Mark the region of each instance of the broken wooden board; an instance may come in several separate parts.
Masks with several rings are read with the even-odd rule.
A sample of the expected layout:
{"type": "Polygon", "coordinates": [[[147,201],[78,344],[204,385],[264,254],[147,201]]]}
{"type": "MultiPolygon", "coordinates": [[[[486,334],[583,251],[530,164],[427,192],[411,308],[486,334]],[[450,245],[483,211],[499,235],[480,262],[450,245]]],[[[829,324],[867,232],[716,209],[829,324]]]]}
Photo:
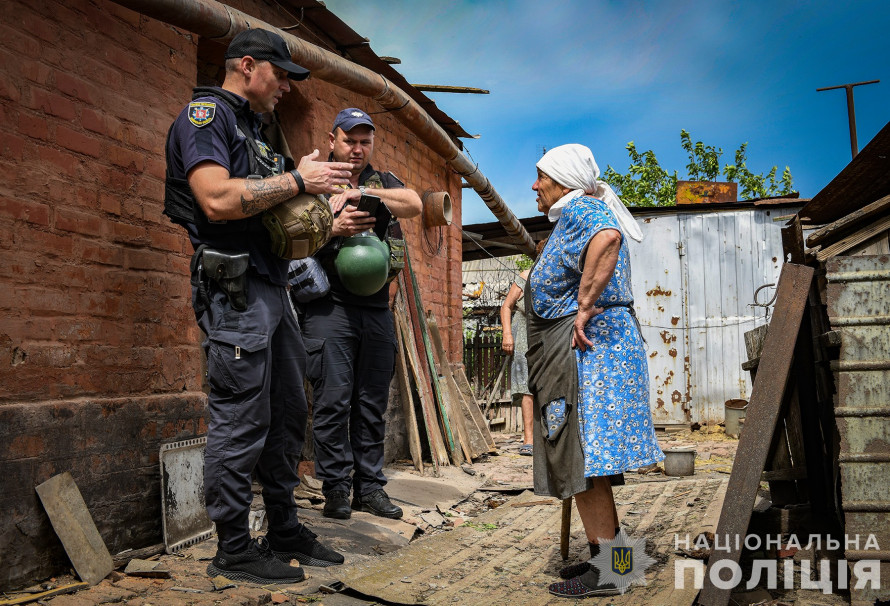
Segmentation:
{"type": "Polygon", "coordinates": [[[0,606],[9,606],[25,604],[64,594],[70,593],[90,587],[90,584],[85,582],[68,584],[45,591],[35,593],[31,593],[14,598],[0,600],[0,606]]]}
{"type": "MultiPolygon", "coordinates": [[[[728,539],[731,549],[713,553],[708,562],[708,568],[726,560],[738,564],[741,549],[735,549],[737,537],[743,537],[747,532],[760,479],[775,432],[790,373],[793,355],[814,271],[811,267],[786,263],[782,269],[777,288],[777,297],[770,327],[766,336],[748,408],[745,428],[741,435],[729,482],[728,492],[731,496],[724,504],[718,525],[717,535],[728,539]]],[[[719,589],[711,580],[707,573],[699,601],[704,606],[726,606],[732,589],[719,589]]],[[[729,568],[724,566],[722,572],[730,572],[729,568]]]]}
{"type": "Polygon", "coordinates": [[[492,453],[497,452],[497,448],[488,426],[489,424],[483,415],[478,401],[473,393],[468,380],[462,363],[456,363],[452,365],[453,375],[458,385],[458,388],[462,396],[467,403],[471,414],[480,430],[485,441],[488,447],[488,452],[492,453]]]}
{"type": "Polygon", "coordinates": [[[415,411],[414,400],[408,374],[408,368],[403,340],[397,336],[396,374],[398,379],[399,388],[405,422],[407,427],[409,450],[415,468],[423,474],[422,449],[415,411]]]}
{"type": "Polygon", "coordinates": [[[113,569],[113,560],[101,536],[77,486],[69,472],[65,472],[47,480],[35,488],[55,531],[61,541],[74,568],[81,579],[89,584],[94,585],[106,577],[113,569]]]}
{"type": "Polygon", "coordinates": [[[439,371],[445,381],[447,392],[452,399],[453,409],[458,420],[460,428],[464,435],[469,446],[469,452],[468,459],[475,458],[488,451],[488,446],[475,419],[472,415],[468,404],[464,399],[462,394],[453,374],[451,364],[448,359],[448,354],[444,348],[436,319],[430,311],[427,322],[430,334],[439,362],[439,371]]]}
{"type": "MultiPolygon", "coordinates": [[[[562,515],[561,502],[555,499],[542,503],[539,496],[527,492],[455,529],[413,542],[401,550],[370,560],[342,566],[339,578],[353,590],[387,603],[444,605],[461,604],[510,604],[564,606],[570,602],[549,594],[547,585],[558,580],[558,570],[565,565],[559,553],[559,532],[562,515]]],[[[713,530],[726,491],[727,479],[694,479],[655,483],[639,483],[616,487],[615,494],[623,526],[630,536],[646,538],[648,552],[660,562],[646,570],[647,586],[631,586],[626,595],[609,597],[608,602],[615,605],[652,604],[691,605],[697,592],[691,582],[681,589],[674,586],[675,534],[695,536],[706,529],[713,530]]],[[[587,542],[578,515],[574,510],[570,552],[570,562],[589,558],[587,542]]]]}
{"type": "Polygon", "coordinates": [[[434,398],[439,410],[439,418],[442,423],[445,443],[454,464],[459,465],[465,461],[464,455],[456,429],[452,427],[454,421],[449,417],[446,396],[435,369],[433,354],[428,335],[424,308],[420,290],[413,270],[409,253],[406,248],[405,253],[405,268],[400,274],[400,278],[407,273],[405,280],[408,284],[405,292],[408,310],[416,339],[420,339],[418,343],[418,350],[421,366],[428,374],[432,385],[434,398]]]}
{"type": "MultiPolygon", "coordinates": [[[[405,315],[396,313],[395,320],[398,334],[402,340],[403,351],[405,352],[409,368],[414,380],[423,413],[423,419],[433,462],[436,469],[440,465],[449,465],[448,455],[438,421],[430,385],[420,363],[415,345],[415,338],[410,323],[405,315]]],[[[400,292],[404,282],[400,281],[400,292]]]]}

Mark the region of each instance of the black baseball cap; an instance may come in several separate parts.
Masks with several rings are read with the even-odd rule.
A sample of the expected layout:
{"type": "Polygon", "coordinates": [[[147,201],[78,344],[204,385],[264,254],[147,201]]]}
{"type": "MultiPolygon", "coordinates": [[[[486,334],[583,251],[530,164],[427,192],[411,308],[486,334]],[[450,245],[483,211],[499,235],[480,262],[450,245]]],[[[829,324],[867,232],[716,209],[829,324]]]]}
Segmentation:
{"type": "Polygon", "coordinates": [[[338,113],[332,127],[331,132],[335,133],[337,128],[341,128],[344,132],[348,132],[358,125],[369,125],[374,131],[375,127],[369,115],[358,108],[346,108],[338,113]]]}
{"type": "Polygon", "coordinates": [[[278,67],[288,72],[288,77],[293,80],[302,80],[308,77],[310,71],[292,62],[290,53],[286,44],[282,37],[275,33],[267,30],[251,28],[243,31],[236,35],[231,42],[225,54],[225,59],[240,58],[248,55],[256,60],[265,60],[278,67]]]}

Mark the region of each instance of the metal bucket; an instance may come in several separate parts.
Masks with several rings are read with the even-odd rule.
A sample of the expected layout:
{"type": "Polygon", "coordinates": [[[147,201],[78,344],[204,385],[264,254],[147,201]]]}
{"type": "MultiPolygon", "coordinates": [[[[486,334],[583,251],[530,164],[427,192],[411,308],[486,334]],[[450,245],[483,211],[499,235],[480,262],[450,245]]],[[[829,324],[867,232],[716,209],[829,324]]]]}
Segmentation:
{"type": "Polygon", "coordinates": [[[748,401],[741,399],[732,399],[725,402],[725,432],[728,437],[738,438],[740,434],[740,419],[745,419],[748,401]]]}
{"type": "Polygon", "coordinates": [[[696,452],[694,448],[690,447],[679,447],[665,450],[664,468],[666,476],[689,476],[694,475],[694,467],[696,452]]]}

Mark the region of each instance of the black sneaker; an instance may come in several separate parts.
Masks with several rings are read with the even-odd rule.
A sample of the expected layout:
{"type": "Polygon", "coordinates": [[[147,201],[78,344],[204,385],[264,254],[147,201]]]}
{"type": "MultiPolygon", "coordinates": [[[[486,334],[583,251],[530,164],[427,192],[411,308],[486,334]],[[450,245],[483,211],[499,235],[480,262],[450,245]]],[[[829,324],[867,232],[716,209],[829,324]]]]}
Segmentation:
{"type": "Polygon", "coordinates": [[[349,519],[351,516],[351,510],[349,502],[349,493],[344,491],[333,491],[325,496],[325,504],[323,510],[323,517],[339,519],[349,519]]]}
{"type": "Polygon", "coordinates": [[[239,553],[231,554],[218,550],[216,555],[206,569],[208,575],[212,577],[221,576],[233,581],[250,582],[264,585],[271,584],[288,584],[302,582],[305,577],[303,570],[298,567],[293,567],[275,557],[266,538],[261,537],[251,541],[247,549],[239,553]]]}
{"type": "Polygon", "coordinates": [[[352,502],[352,510],[369,512],[377,516],[393,519],[400,519],[403,514],[402,509],[391,502],[388,496],[383,489],[378,489],[366,495],[359,496],[355,495],[352,502]]]}
{"type": "Polygon", "coordinates": [[[345,560],[342,555],[326,547],[316,540],[317,535],[300,523],[296,528],[288,531],[283,535],[270,530],[266,536],[276,557],[286,563],[295,558],[302,565],[324,567],[342,564],[345,560]]]}

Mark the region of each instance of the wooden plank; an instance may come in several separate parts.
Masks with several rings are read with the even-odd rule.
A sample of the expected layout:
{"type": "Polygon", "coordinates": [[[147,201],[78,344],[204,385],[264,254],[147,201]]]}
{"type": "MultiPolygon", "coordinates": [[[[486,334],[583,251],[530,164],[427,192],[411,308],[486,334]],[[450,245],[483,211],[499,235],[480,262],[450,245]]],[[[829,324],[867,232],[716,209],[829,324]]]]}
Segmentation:
{"type": "Polygon", "coordinates": [[[65,472],[47,480],[36,487],[37,492],[55,531],[62,543],[74,568],[82,580],[93,585],[105,578],[113,569],[113,560],[103,540],[98,531],[79,490],[69,472],[65,472]]]}
{"type": "MultiPolygon", "coordinates": [[[[396,369],[401,397],[404,418],[407,428],[409,449],[413,464],[417,470],[423,473],[422,450],[414,405],[413,393],[409,381],[404,342],[400,335],[401,331],[397,328],[397,348],[396,369]]],[[[432,454],[432,442],[429,446],[432,454]]],[[[435,456],[431,454],[431,458],[435,461],[435,456]]],[[[401,294],[397,292],[397,297],[401,294]]]]}
{"type": "Polygon", "coordinates": [[[83,589],[89,588],[91,584],[84,582],[68,584],[53,589],[41,592],[29,594],[14,598],[0,600],[0,606],[8,606],[25,604],[51,597],[74,592],[83,589]]]}
{"type": "Polygon", "coordinates": [[[464,372],[462,365],[455,367],[455,377],[458,382],[458,386],[467,405],[468,409],[486,444],[488,452],[496,452],[497,448],[487,422],[478,403],[469,387],[469,384],[464,372]]]}
{"type": "Polygon", "coordinates": [[[815,231],[809,235],[806,241],[807,245],[811,247],[833,240],[841,235],[845,232],[855,228],[857,224],[881,213],[890,207],[890,194],[860,209],[849,214],[838,220],[815,231]]]}
{"type": "Polygon", "coordinates": [[[502,364],[499,372],[491,387],[484,409],[487,410],[490,406],[496,395],[500,395],[500,391],[499,386],[510,359],[505,357],[502,364]]]}
{"type": "Polygon", "coordinates": [[[406,280],[410,280],[410,285],[405,291],[408,304],[409,315],[415,331],[415,340],[419,338],[418,345],[419,360],[422,368],[427,371],[432,385],[434,398],[439,410],[439,418],[443,426],[443,433],[446,445],[454,463],[458,465],[463,463],[464,459],[460,443],[456,440],[452,429],[442,388],[438,379],[426,328],[425,315],[420,291],[412,267],[409,252],[405,249],[405,268],[400,274],[400,278],[407,274],[406,280]]]}
{"type": "Polygon", "coordinates": [[[790,259],[791,263],[801,264],[805,263],[805,250],[801,224],[799,218],[796,214],[791,220],[787,226],[781,229],[781,234],[783,247],[783,251],[785,259],[790,259]]]}
{"type": "Polygon", "coordinates": [[[426,317],[427,328],[437,361],[436,370],[440,380],[440,384],[443,388],[450,420],[452,420],[466,460],[471,462],[474,457],[478,457],[484,450],[474,446],[470,435],[472,430],[462,410],[460,393],[451,373],[451,365],[443,345],[436,320],[429,310],[426,317]]]}
{"type": "Polygon", "coordinates": [[[447,452],[440,429],[432,399],[431,389],[427,380],[421,369],[414,346],[414,338],[407,320],[399,314],[396,318],[402,340],[403,349],[406,353],[409,366],[414,378],[424,415],[424,422],[434,466],[445,465],[449,464],[447,452]]]}
{"type": "MultiPolygon", "coordinates": [[[[735,548],[736,537],[741,544],[749,524],[760,479],[774,433],[789,377],[794,349],[814,272],[810,267],[786,263],[782,269],[777,288],[778,293],[770,329],[765,339],[756,381],[753,386],[745,427],[741,434],[727,491],[730,497],[724,502],[716,534],[729,541],[729,551],[714,551],[708,560],[708,568],[726,560],[739,564],[740,550],[735,548]]],[[[699,602],[704,606],[727,606],[731,590],[717,588],[706,574],[699,602]]],[[[729,573],[729,569],[723,568],[722,572],[729,573]]]]}
{"type": "Polygon", "coordinates": [[[816,253],[816,257],[818,261],[824,261],[829,258],[838,255],[886,230],[890,230],[890,216],[886,216],[852,234],[816,253]]]}

